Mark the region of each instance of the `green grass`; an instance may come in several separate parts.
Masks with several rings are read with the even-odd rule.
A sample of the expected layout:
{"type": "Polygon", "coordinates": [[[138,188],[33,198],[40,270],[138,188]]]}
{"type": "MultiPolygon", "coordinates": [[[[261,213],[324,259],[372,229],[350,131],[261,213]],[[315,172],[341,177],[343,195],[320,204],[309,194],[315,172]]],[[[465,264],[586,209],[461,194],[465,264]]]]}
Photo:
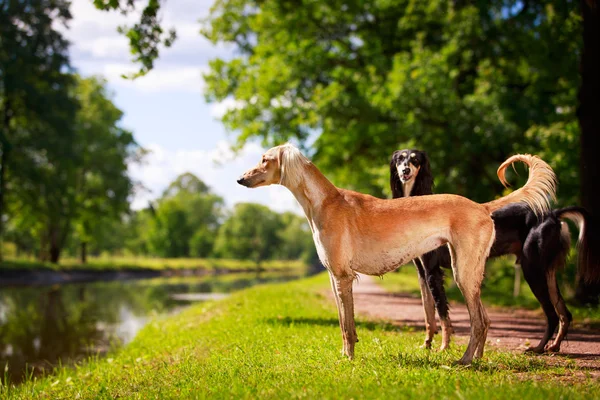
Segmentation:
{"type": "MultiPolygon", "coordinates": [[[[100,271],[148,269],[157,270],[200,269],[213,271],[218,270],[254,270],[258,267],[254,261],[246,260],[214,259],[190,258],[159,258],[137,257],[99,257],[97,258],[89,258],[87,264],[82,264],[78,259],[72,258],[62,259],[59,264],[46,263],[30,260],[19,259],[7,260],[0,264],[0,269],[19,269],[23,270],[32,269],[40,269],[61,271],[70,270],[96,270],[100,271]]],[[[298,268],[306,267],[302,261],[292,260],[267,260],[260,264],[260,268],[269,270],[298,268]]]]}
{"type": "Polygon", "coordinates": [[[312,278],[290,283],[259,286],[236,293],[226,300],[196,305],[175,316],[157,320],[147,325],[130,345],[104,359],[92,360],[70,368],[64,367],[51,376],[27,382],[17,387],[0,389],[0,396],[18,399],[135,398],[426,398],[520,399],[539,398],[596,398],[600,387],[587,373],[566,362],[562,367],[548,367],[544,358],[488,350],[483,360],[469,367],[453,366],[465,347],[455,345],[451,351],[442,353],[419,349],[423,333],[400,330],[384,322],[359,320],[356,359],[350,362],[340,355],[341,339],[333,300],[324,296],[329,287],[328,278],[322,274],[312,278]]]}
{"type": "MultiPolygon", "coordinates": [[[[526,281],[521,277],[520,295],[513,298],[514,273],[514,257],[502,257],[488,262],[486,269],[486,275],[482,287],[482,299],[485,305],[501,307],[517,307],[538,310],[542,313],[540,304],[531,291],[526,281]]],[[[379,282],[383,287],[392,292],[400,292],[412,294],[417,297],[421,296],[416,269],[412,264],[404,265],[398,272],[385,274],[379,282]]],[[[600,322],[600,307],[581,306],[569,301],[574,290],[566,285],[561,285],[561,291],[565,296],[568,307],[573,315],[575,324],[586,324],[597,326],[600,322]]],[[[453,281],[451,271],[445,271],[446,277],[446,291],[450,301],[464,303],[464,299],[460,291],[453,281]]],[[[563,275],[559,271],[559,278],[567,279],[563,275]]]]}

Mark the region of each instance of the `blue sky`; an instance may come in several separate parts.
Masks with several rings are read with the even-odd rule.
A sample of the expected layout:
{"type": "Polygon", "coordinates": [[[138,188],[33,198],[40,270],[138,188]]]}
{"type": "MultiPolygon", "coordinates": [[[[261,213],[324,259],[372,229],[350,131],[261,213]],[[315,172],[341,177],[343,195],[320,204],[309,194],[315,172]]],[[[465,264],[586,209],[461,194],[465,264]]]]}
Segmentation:
{"type": "Polygon", "coordinates": [[[163,50],[154,70],[147,75],[132,81],[122,79],[121,74],[134,71],[138,67],[131,62],[127,39],[116,32],[118,26],[134,22],[138,15],[124,16],[115,12],[106,13],[94,9],[91,0],[73,0],[71,8],[73,18],[64,33],[71,43],[71,63],[84,76],[101,75],[107,80],[116,104],[125,114],[122,125],[133,132],[139,144],[151,151],[142,165],[130,165],[130,172],[133,178],[141,182],[147,189],[138,191],[133,198],[133,207],[139,209],[158,196],[177,175],[189,171],[200,177],[231,206],[238,202],[260,202],[278,211],[291,210],[300,213],[300,209],[290,192],[279,185],[251,190],[240,186],[234,181],[242,172],[257,163],[264,149],[254,143],[247,145],[237,157],[229,149],[229,144],[234,141],[235,133],[228,134],[218,119],[230,103],[208,104],[204,101],[202,72],[207,70],[209,60],[219,57],[228,58],[234,55],[234,49],[226,46],[214,46],[199,34],[199,19],[207,16],[213,0],[170,0],[163,3],[163,25],[177,28],[178,39],[171,48],[163,50]]]}

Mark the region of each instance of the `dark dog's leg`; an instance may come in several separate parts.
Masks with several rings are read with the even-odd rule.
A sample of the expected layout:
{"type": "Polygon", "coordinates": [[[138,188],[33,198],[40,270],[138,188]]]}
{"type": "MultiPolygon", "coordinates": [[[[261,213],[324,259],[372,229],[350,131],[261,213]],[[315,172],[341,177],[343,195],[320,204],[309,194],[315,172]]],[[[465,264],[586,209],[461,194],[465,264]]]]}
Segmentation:
{"type": "Polygon", "coordinates": [[[561,342],[566,335],[572,319],[572,315],[567,308],[557,283],[556,276],[557,269],[563,266],[565,262],[567,253],[569,249],[569,243],[563,243],[563,251],[558,254],[552,264],[552,268],[546,271],[550,298],[559,317],[559,327],[558,332],[553,343],[545,347],[545,351],[556,352],[560,351],[561,342]]]}
{"type": "Polygon", "coordinates": [[[427,274],[425,270],[421,259],[414,259],[413,261],[417,269],[421,291],[422,300],[425,318],[426,338],[422,348],[430,349],[434,334],[436,333],[437,329],[435,317],[435,305],[433,296],[427,283],[427,274]]]}
{"type": "Polygon", "coordinates": [[[531,262],[527,257],[523,256],[521,260],[521,265],[525,279],[529,285],[533,293],[541,304],[547,319],[546,329],[544,335],[536,347],[529,347],[526,351],[538,353],[543,353],[546,345],[553,335],[559,323],[559,319],[552,302],[546,278],[546,272],[545,268],[541,268],[539,263],[531,262]]]}
{"type": "Polygon", "coordinates": [[[449,317],[449,311],[448,302],[444,286],[444,272],[440,266],[451,268],[450,256],[447,247],[444,246],[422,256],[424,267],[427,277],[427,282],[432,294],[436,307],[442,328],[442,342],[440,350],[444,350],[449,347],[452,331],[451,321],[449,317]],[[446,264],[443,260],[447,260],[446,264]]]}

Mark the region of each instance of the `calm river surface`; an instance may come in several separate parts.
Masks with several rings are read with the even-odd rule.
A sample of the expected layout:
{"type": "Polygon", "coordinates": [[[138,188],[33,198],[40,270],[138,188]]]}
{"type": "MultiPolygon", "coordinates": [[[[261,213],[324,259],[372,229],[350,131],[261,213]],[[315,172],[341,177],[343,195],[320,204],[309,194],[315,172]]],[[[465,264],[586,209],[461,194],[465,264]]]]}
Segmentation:
{"type": "Polygon", "coordinates": [[[190,304],[190,302],[222,297],[227,293],[261,283],[293,280],[305,275],[301,270],[281,273],[223,274],[219,275],[163,278],[30,287],[0,288],[0,381],[20,382],[26,372],[37,374],[50,370],[59,363],[68,364],[94,354],[101,354],[130,342],[141,328],[153,317],[167,313],[173,313],[190,304]]]}

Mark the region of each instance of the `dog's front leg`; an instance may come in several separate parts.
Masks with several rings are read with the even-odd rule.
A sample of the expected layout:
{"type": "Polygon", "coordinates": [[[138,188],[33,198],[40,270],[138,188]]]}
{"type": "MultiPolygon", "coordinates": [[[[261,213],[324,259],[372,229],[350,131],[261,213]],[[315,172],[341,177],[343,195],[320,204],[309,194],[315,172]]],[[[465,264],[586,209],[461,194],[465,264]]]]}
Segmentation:
{"type": "Polygon", "coordinates": [[[332,286],[338,309],[339,320],[343,341],[343,354],[347,356],[349,359],[353,359],[354,355],[354,347],[356,342],[358,341],[355,326],[353,300],[352,285],[354,277],[349,275],[338,277],[334,276],[331,272],[330,277],[332,286]]]}

